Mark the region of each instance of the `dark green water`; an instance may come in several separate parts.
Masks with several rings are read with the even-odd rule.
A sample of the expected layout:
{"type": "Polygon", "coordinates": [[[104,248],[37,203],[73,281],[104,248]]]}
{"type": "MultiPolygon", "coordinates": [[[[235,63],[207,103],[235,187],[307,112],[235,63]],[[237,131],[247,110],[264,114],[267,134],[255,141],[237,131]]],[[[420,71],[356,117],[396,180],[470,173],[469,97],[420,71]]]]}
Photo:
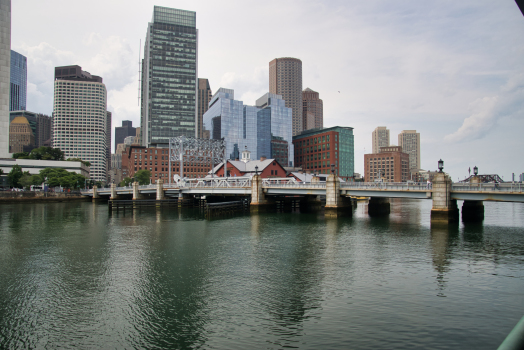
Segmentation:
{"type": "Polygon", "coordinates": [[[88,203],[66,204],[0,205],[0,348],[81,349],[131,348],[172,349],[200,348],[205,349],[495,349],[524,314],[524,204],[486,203],[486,218],[482,224],[458,225],[448,228],[432,228],[429,223],[431,201],[395,200],[388,218],[368,218],[365,204],[359,204],[351,218],[328,220],[319,215],[288,213],[239,216],[205,221],[197,211],[170,209],[141,211],[109,216],[106,205],[88,203]]]}

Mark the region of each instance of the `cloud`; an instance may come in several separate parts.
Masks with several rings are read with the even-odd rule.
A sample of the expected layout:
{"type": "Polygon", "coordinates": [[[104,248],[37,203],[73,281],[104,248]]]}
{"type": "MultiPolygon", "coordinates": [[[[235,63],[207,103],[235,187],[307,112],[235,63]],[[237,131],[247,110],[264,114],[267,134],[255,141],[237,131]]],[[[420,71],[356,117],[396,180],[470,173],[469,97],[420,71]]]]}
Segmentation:
{"type": "Polygon", "coordinates": [[[524,108],[524,74],[520,74],[509,79],[506,85],[501,88],[499,94],[494,96],[485,97],[475,100],[471,105],[471,115],[465,119],[461,127],[455,132],[446,136],[445,140],[449,142],[458,142],[475,140],[483,138],[495,128],[501,118],[515,116],[523,112],[524,108]]]}
{"type": "Polygon", "coordinates": [[[219,87],[230,88],[235,90],[235,99],[243,101],[246,105],[254,105],[256,100],[269,91],[268,87],[269,81],[269,70],[268,66],[255,67],[251,73],[241,74],[233,72],[228,72],[222,75],[220,82],[220,86],[217,87],[217,91],[219,87]]]}

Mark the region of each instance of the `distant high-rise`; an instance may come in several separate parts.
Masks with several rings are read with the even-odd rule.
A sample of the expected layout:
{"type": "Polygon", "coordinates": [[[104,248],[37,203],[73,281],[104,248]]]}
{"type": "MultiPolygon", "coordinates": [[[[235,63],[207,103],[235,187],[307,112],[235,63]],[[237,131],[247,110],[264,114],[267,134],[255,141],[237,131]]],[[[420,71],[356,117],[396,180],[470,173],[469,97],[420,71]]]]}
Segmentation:
{"type": "Polygon", "coordinates": [[[276,58],[269,62],[269,92],[275,94],[281,95],[285,103],[286,107],[291,108],[293,117],[292,125],[293,135],[299,134],[304,129],[304,123],[302,113],[302,60],[295,58],[286,57],[282,58],[276,58]]]}
{"type": "Polygon", "coordinates": [[[372,133],[372,153],[374,154],[379,153],[380,149],[380,147],[389,147],[390,145],[390,130],[388,129],[384,126],[378,126],[372,133]]]}
{"type": "Polygon", "coordinates": [[[111,158],[111,152],[112,130],[112,112],[108,111],[106,111],[106,175],[109,182],[109,173],[111,166],[110,162],[111,158]]]}
{"type": "Polygon", "coordinates": [[[203,138],[203,117],[204,113],[208,110],[209,106],[209,101],[210,103],[212,97],[212,93],[208,79],[198,78],[198,110],[197,127],[197,131],[196,138],[203,138]]]}
{"type": "Polygon", "coordinates": [[[10,111],[26,110],[27,88],[27,58],[24,56],[12,50],[11,49],[10,68],[10,111]]]}
{"type": "Polygon", "coordinates": [[[15,118],[20,117],[24,117],[28,122],[33,133],[34,137],[34,142],[33,146],[36,148],[43,146],[50,146],[51,133],[52,127],[52,117],[42,114],[32,112],[25,110],[19,111],[10,111],[10,121],[12,122],[15,118]]]}
{"type": "Polygon", "coordinates": [[[417,133],[416,130],[403,130],[398,136],[398,145],[402,147],[402,152],[409,154],[409,170],[417,169],[421,169],[420,152],[420,133],[417,133]]]}
{"type": "Polygon", "coordinates": [[[319,97],[319,93],[314,91],[307,87],[302,93],[303,109],[303,119],[304,121],[303,130],[307,130],[317,128],[323,128],[323,101],[319,97]]]}
{"type": "Polygon", "coordinates": [[[10,86],[10,75],[11,21],[11,0],[0,0],[0,158],[9,157],[9,108],[10,86]]]}
{"type": "Polygon", "coordinates": [[[35,138],[28,121],[24,116],[18,116],[11,121],[9,131],[9,144],[10,152],[13,153],[25,152],[29,151],[34,148],[35,138]]]}
{"type": "Polygon", "coordinates": [[[52,147],[58,148],[64,152],[66,158],[80,158],[91,163],[90,172],[90,178],[97,181],[106,181],[108,156],[107,141],[109,137],[108,132],[107,91],[101,77],[92,75],[88,72],[82,70],[79,65],[55,67],[54,96],[53,121],[53,140],[52,147]]]}
{"type": "Polygon", "coordinates": [[[132,126],[132,121],[128,120],[124,120],[121,127],[115,127],[115,151],[116,153],[117,146],[118,144],[122,144],[124,143],[124,139],[129,136],[136,136],[136,128],[132,126]]]}
{"type": "Polygon", "coordinates": [[[184,135],[193,138],[196,134],[197,106],[196,107],[197,77],[198,35],[196,27],[196,12],[155,6],[152,20],[148,25],[142,62],[141,113],[141,124],[142,144],[147,147],[168,147],[170,138],[184,135]]]}

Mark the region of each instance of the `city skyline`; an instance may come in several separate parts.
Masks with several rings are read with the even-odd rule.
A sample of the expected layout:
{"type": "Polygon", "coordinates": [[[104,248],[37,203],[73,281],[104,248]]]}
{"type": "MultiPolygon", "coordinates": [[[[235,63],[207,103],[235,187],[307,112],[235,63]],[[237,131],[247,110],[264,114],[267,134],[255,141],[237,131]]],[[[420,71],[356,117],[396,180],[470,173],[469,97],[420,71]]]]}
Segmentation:
{"type": "MultiPolygon", "coordinates": [[[[277,14],[268,33],[260,30],[272,6],[250,2],[235,2],[231,4],[235,11],[227,11],[215,3],[180,1],[175,8],[198,12],[199,48],[198,76],[208,78],[212,87],[227,86],[244,93],[238,98],[250,105],[268,89],[268,62],[276,57],[297,57],[303,62],[303,87],[310,86],[320,93],[324,102],[324,123],[326,127],[341,125],[353,127],[355,135],[355,171],[363,174],[363,154],[372,150],[369,135],[377,125],[387,125],[393,135],[407,129],[414,129],[423,134],[421,168],[434,171],[440,158],[445,161],[444,170],[450,172],[454,180],[466,176],[468,167],[478,166],[481,173],[498,173],[508,181],[512,173],[523,172],[512,160],[524,144],[517,132],[524,127],[517,117],[523,110],[521,81],[524,77],[520,73],[524,67],[521,54],[524,50],[524,19],[513,0],[494,3],[488,1],[422,5],[414,0],[391,4],[375,1],[366,2],[288,3],[277,14]],[[242,43],[242,56],[233,48],[215,40],[217,29],[228,34],[229,41],[242,43]],[[243,29],[229,23],[245,10],[258,15],[239,18],[243,29]],[[288,44],[291,37],[295,38],[296,45],[288,44]]],[[[64,10],[54,1],[44,4],[28,1],[12,3],[12,49],[28,57],[28,110],[50,115],[52,101],[52,67],[77,63],[103,76],[108,86],[108,109],[113,112],[114,122],[118,126],[121,120],[130,120],[139,125],[139,109],[137,102],[139,44],[154,5],[173,6],[164,1],[138,3],[131,7],[118,2],[105,5],[94,27],[91,19],[68,19],[64,10]],[[68,35],[52,27],[35,29],[30,24],[47,15],[65,17],[68,35]],[[79,40],[64,40],[72,35],[79,40]],[[117,16],[125,6],[124,16],[117,16]]],[[[102,5],[95,1],[78,7],[87,11],[102,5]]]]}

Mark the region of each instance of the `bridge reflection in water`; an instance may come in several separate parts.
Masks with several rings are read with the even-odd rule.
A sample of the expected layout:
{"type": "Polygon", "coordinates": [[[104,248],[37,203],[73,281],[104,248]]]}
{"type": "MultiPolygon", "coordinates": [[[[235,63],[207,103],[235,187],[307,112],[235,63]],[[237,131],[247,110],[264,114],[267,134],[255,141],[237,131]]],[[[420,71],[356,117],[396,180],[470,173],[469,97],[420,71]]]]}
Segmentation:
{"type": "Polygon", "coordinates": [[[300,182],[293,178],[261,178],[258,174],[251,177],[208,178],[184,180],[174,184],[164,184],[162,180],[153,185],[139,186],[136,182],[128,187],[117,187],[113,184],[110,188],[94,188],[90,190],[82,191],[82,195],[89,196],[95,201],[103,198],[112,200],[129,199],[136,201],[154,198],[159,201],[168,198],[176,198],[180,201],[195,198],[206,198],[221,197],[232,200],[249,197],[252,211],[264,211],[274,207],[276,202],[291,205],[291,200],[300,202],[300,206],[303,210],[323,207],[326,217],[351,216],[352,198],[361,197],[369,197],[368,211],[369,215],[386,215],[390,213],[390,198],[432,199],[433,203],[431,211],[432,223],[446,223],[458,221],[458,213],[457,200],[464,200],[462,211],[464,221],[481,221],[484,217],[484,201],[513,202],[524,202],[524,187],[522,183],[503,183],[485,184],[474,181],[470,183],[453,183],[446,173],[437,173],[432,184],[400,183],[386,183],[342,182],[334,175],[328,176],[326,181],[322,182],[316,177],[309,183],[300,182]]]}

